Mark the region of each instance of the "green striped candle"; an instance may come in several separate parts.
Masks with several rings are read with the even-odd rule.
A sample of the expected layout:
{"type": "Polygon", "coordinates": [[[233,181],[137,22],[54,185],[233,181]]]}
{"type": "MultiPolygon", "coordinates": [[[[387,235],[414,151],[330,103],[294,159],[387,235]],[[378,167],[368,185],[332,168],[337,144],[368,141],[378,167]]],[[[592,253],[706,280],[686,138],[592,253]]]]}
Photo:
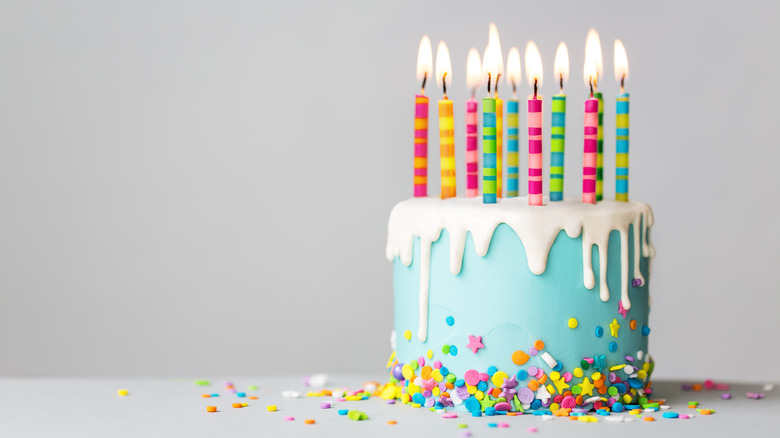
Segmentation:
{"type": "Polygon", "coordinates": [[[597,141],[597,158],[596,181],[596,201],[600,201],[603,200],[603,140],[604,136],[603,131],[604,103],[602,92],[595,92],[593,97],[598,100],[598,118],[597,141]]]}
{"type": "Polygon", "coordinates": [[[557,94],[552,96],[551,146],[550,171],[550,201],[563,201],[564,171],[565,139],[565,126],[566,98],[566,94],[557,94]]]}
{"type": "Polygon", "coordinates": [[[496,100],[492,98],[487,97],[483,99],[483,204],[493,204],[497,203],[496,187],[496,174],[497,176],[496,164],[496,100]]]}

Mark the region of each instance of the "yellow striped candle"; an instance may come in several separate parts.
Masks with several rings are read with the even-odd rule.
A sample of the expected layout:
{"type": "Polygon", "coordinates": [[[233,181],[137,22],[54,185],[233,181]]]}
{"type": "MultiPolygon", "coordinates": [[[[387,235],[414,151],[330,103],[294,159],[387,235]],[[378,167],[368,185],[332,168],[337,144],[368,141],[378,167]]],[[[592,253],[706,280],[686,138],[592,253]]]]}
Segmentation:
{"type": "Polygon", "coordinates": [[[455,164],[454,133],[453,102],[446,98],[438,101],[439,117],[440,147],[441,177],[441,199],[456,197],[456,177],[455,164]]]}

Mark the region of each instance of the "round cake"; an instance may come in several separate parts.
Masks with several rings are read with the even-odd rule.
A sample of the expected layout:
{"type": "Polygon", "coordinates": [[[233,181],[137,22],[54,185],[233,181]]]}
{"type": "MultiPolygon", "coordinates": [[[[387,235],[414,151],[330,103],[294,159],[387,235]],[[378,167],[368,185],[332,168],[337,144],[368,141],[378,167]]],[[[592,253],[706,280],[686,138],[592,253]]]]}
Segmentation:
{"type": "Polygon", "coordinates": [[[651,393],[650,380],[653,364],[648,352],[650,302],[648,295],[650,260],[655,253],[647,235],[653,223],[652,209],[642,202],[605,201],[593,205],[572,199],[532,207],[524,197],[503,199],[496,204],[485,205],[480,198],[439,198],[417,197],[396,204],[389,218],[387,255],[394,265],[394,329],[391,340],[394,351],[387,365],[391,376],[382,396],[425,407],[457,407],[477,414],[501,411],[548,410],[610,407],[614,412],[639,403],[651,393]]]}

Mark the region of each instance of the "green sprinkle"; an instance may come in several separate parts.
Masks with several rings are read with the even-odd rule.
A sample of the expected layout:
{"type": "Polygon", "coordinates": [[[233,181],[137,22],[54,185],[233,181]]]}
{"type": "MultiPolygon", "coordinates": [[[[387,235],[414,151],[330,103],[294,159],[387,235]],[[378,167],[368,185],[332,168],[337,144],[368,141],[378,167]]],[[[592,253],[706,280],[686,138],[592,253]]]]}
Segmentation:
{"type": "Polygon", "coordinates": [[[468,425],[464,423],[462,423],[457,426],[460,428],[468,428],[468,425]]]}
{"type": "Polygon", "coordinates": [[[449,354],[450,350],[450,346],[448,345],[443,345],[442,347],[442,351],[444,355],[449,354]]]}
{"type": "Polygon", "coordinates": [[[195,380],[195,385],[198,386],[210,386],[210,381],[206,380],[195,380]]]}
{"type": "Polygon", "coordinates": [[[347,415],[349,419],[356,421],[360,421],[368,419],[367,414],[366,416],[365,412],[354,410],[350,410],[347,415]]]}
{"type": "Polygon", "coordinates": [[[248,390],[258,390],[258,386],[254,385],[250,385],[248,388],[248,390]]]}

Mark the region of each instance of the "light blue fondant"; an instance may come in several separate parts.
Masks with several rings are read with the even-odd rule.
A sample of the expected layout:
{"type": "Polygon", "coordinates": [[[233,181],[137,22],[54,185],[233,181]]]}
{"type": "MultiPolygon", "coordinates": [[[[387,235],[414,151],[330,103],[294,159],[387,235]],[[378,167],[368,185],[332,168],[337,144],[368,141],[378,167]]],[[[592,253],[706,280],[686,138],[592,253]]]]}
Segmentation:
{"type": "MultiPolygon", "coordinates": [[[[420,342],[414,335],[410,341],[399,335],[396,342],[397,358],[402,364],[426,355],[428,350],[460,379],[469,368],[484,372],[492,365],[511,376],[531,366],[539,367],[549,374],[551,369],[541,358],[541,353],[520,367],[512,362],[512,353],[520,349],[528,354],[535,340],[542,340],[548,353],[563,364],[561,374],[578,367],[582,358],[606,355],[606,366],[625,363],[625,355],[636,357],[639,350],[647,354],[647,336],[642,336],[642,326],[648,326],[648,259],[640,258],[640,267],[646,282],[640,287],[632,287],[634,246],[633,225],[629,229],[629,265],[629,296],[631,307],[625,319],[618,311],[621,287],[620,239],[617,231],[612,231],[609,238],[607,276],[610,298],[604,303],[599,297],[599,259],[596,246],[592,250],[593,269],[596,276],[596,286],[591,291],[585,288],[583,281],[582,239],[569,237],[561,230],[550,251],[545,272],[538,276],[529,271],[524,245],[509,226],[502,224],[496,228],[486,257],[478,257],[470,233],[467,238],[462,269],[458,275],[453,275],[449,268],[449,237],[446,229],[432,246],[430,276],[428,334],[426,342],[420,342]],[[480,336],[485,348],[474,353],[468,347],[469,335],[480,336]],[[460,353],[455,357],[441,353],[444,344],[456,346],[460,353]],[[615,318],[620,326],[617,338],[612,337],[609,328],[615,318]],[[578,326],[573,330],[567,325],[570,318],[578,319],[578,326]],[[604,327],[604,335],[598,338],[595,333],[598,326],[604,327]],[[452,316],[456,323],[450,327],[446,322],[447,316],[452,316]],[[616,352],[608,351],[611,341],[618,345],[616,352]],[[629,322],[635,319],[637,329],[631,330],[629,322]]],[[[407,330],[416,333],[419,325],[420,257],[419,238],[415,238],[412,264],[407,267],[397,257],[394,261],[394,324],[396,333],[400,334],[407,330]]]]}

